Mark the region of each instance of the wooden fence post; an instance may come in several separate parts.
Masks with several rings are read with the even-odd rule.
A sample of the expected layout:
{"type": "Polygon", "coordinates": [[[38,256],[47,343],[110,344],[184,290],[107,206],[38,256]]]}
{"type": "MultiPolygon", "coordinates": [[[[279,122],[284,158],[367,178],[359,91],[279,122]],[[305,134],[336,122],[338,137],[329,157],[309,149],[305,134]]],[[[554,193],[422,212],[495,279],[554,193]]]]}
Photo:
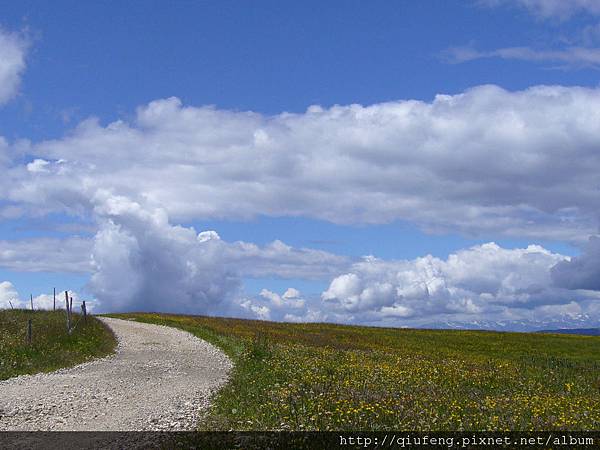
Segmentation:
{"type": "Polygon", "coordinates": [[[33,300],[32,294],[30,294],[30,300],[31,306],[31,310],[34,311],[33,300]]]}
{"type": "Polygon", "coordinates": [[[82,300],[82,305],[81,306],[83,315],[84,323],[88,322],[87,321],[87,320],[86,302],[82,300]]]}
{"type": "Polygon", "coordinates": [[[53,311],[56,311],[56,288],[53,288],[53,311]]]}
{"type": "Polygon", "coordinates": [[[15,309],[14,308],[11,301],[9,299],[9,302],[11,309],[15,309]]]}
{"type": "Polygon", "coordinates": [[[30,319],[28,320],[27,333],[27,338],[28,344],[31,344],[32,342],[32,319],[30,319]]]}
{"type": "Polygon", "coordinates": [[[69,300],[68,291],[65,291],[66,314],[67,326],[67,330],[70,335],[71,332],[71,317],[69,307],[69,300]]]}

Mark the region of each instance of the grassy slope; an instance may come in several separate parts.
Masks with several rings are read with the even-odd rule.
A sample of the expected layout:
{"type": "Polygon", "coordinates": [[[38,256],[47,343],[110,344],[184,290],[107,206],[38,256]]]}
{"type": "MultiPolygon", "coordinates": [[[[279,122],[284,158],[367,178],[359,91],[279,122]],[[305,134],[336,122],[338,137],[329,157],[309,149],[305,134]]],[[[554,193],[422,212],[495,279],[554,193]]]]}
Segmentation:
{"type": "MultiPolygon", "coordinates": [[[[111,331],[98,320],[91,316],[85,325],[82,320],[73,331],[71,335],[66,334],[65,311],[55,311],[0,310],[0,380],[23,374],[30,374],[40,372],[46,372],[78,364],[91,359],[107,355],[114,351],[116,344],[115,338],[111,331]],[[27,319],[32,319],[32,345],[28,344],[26,338],[27,319]]],[[[74,314],[73,323],[78,321],[81,316],[74,314]]]]}
{"type": "Polygon", "coordinates": [[[600,429],[600,341],[599,337],[462,331],[388,329],[318,324],[287,324],[230,319],[152,314],[128,314],[117,316],[173,326],[186,330],[223,348],[236,364],[231,381],[217,396],[211,414],[204,427],[210,429],[263,430],[267,429],[300,430],[497,430],[600,429]]]}

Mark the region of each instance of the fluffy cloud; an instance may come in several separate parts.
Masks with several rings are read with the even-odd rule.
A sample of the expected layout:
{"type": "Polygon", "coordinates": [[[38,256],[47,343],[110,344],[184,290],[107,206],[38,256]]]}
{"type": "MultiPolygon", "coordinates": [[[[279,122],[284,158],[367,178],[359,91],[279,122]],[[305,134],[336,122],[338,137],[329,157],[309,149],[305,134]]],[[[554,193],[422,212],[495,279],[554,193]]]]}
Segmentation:
{"type": "MultiPolygon", "coordinates": [[[[241,276],[258,277],[275,276],[282,277],[323,278],[350,264],[346,258],[311,249],[294,249],[278,241],[264,247],[244,242],[229,243],[222,241],[215,231],[205,231],[197,234],[195,229],[171,225],[164,209],[145,210],[138,204],[124,197],[101,192],[94,199],[96,206],[94,210],[100,222],[100,228],[94,239],[92,254],[92,275],[89,288],[100,302],[103,310],[149,310],[232,314],[241,311],[234,300],[240,295],[241,276]]],[[[290,290],[283,297],[288,304],[300,301],[293,298],[295,291],[290,290]]]]}
{"type": "Polygon", "coordinates": [[[568,263],[568,257],[552,253],[539,246],[533,245],[523,249],[506,250],[491,242],[452,254],[445,260],[429,256],[409,261],[385,261],[370,257],[353,265],[350,271],[334,279],[322,296],[323,301],[339,313],[346,314],[349,321],[402,323],[407,324],[430,323],[446,320],[455,322],[486,319],[501,320],[547,320],[551,314],[583,314],[597,302],[598,296],[593,293],[580,291],[574,292],[553,285],[550,274],[551,267],[568,263]]]}
{"type": "Polygon", "coordinates": [[[575,287],[564,288],[553,284],[551,274],[553,268],[574,261],[568,257],[553,253],[537,245],[516,249],[504,249],[492,242],[451,254],[446,260],[428,256],[411,260],[382,260],[372,257],[365,257],[334,278],[319,299],[312,296],[306,297],[293,287],[280,294],[264,288],[257,297],[243,299],[238,302],[244,316],[267,320],[302,322],[328,321],[333,322],[393,326],[461,326],[465,327],[517,329],[521,330],[573,326],[599,326],[600,293],[575,287]]]}
{"type": "Polygon", "coordinates": [[[62,139],[34,145],[27,150],[39,160],[28,168],[14,163],[1,182],[0,196],[24,213],[41,214],[54,210],[90,215],[97,190],[104,189],[131,199],[145,209],[163,208],[174,223],[205,218],[243,219],[260,215],[310,217],[340,223],[378,223],[404,219],[428,231],[457,231],[468,234],[494,233],[512,236],[578,241],[596,232],[598,204],[596,181],[600,166],[596,148],[600,135],[597,125],[600,113],[600,89],[551,86],[540,86],[513,93],[494,86],[481,86],[457,95],[438,95],[432,102],[402,101],[363,106],[311,107],[305,114],[284,114],[268,117],[256,113],[224,111],[208,107],[184,107],[178,99],[157,100],[139,109],[134,123],[118,121],[104,126],[89,119],[62,139]]]}
{"type": "MultiPolygon", "coordinates": [[[[92,273],[88,288],[99,301],[102,311],[144,309],[212,313],[235,313],[241,311],[236,302],[242,277],[262,278],[267,277],[317,279],[326,280],[348,267],[351,262],[349,258],[311,249],[291,247],[278,240],[264,246],[240,241],[231,243],[223,241],[215,231],[204,231],[197,234],[195,229],[171,225],[167,214],[162,208],[148,211],[129,199],[101,191],[94,198],[94,213],[98,223],[98,230],[93,239],[74,237],[64,239],[48,238],[13,241],[0,241],[0,267],[23,271],[82,272],[92,273]]],[[[291,288],[282,297],[288,306],[301,303],[298,292],[291,288]]]]}
{"type": "Polygon", "coordinates": [[[86,121],[62,139],[34,144],[21,143],[20,152],[29,155],[27,165],[8,158],[0,186],[3,215],[31,214],[39,217],[55,210],[81,216],[98,224],[94,239],[70,238],[68,253],[36,259],[35,255],[61,243],[55,240],[0,243],[0,264],[21,270],[91,270],[89,287],[105,310],[151,310],[253,315],[284,320],[321,320],[406,323],[438,317],[522,317],[559,310],[588,312],[593,294],[551,285],[550,267],[566,268],[566,258],[537,247],[509,251],[490,244],[451,255],[446,262],[429,256],[412,261],[382,261],[371,257],[354,264],[347,258],[316,250],[292,248],[279,241],[261,247],[247,242],[223,242],[215,231],[200,232],[176,224],[189,220],[213,218],[241,219],[258,215],[311,217],[339,223],[375,223],[399,220],[415,223],[427,231],[457,231],[467,234],[488,233],[579,241],[597,231],[599,201],[597,191],[600,89],[540,86],[513,93],[494,86],[482,86],[454,96],[439,95],[431,102],[403,101],[364,106],[311,107],[305,114],[264,115],[184,106],[176,99],[157,100],[139,109],[133,123],[115,122],[104,126],[93,120],[86,121]],[[256,298],[239,300],[242,277],[267,277],[332,279],[321,299],[304,298],[294,290],[279,294],[265,290],[256,298]]]}
{"type": "Polygon", "coordinates": [[[10,281],[4,281],[0,283],[0,309],[5,309],[10,308],[12,302],[12,307],[16,308],[21,307],[21,302],[20,302],[18,293],[10,281]]]}
{"type": "Polygon", "coordinates": [[[288,311],[291,309],[300,309],[305,307],[305,300],[301,296],[300,292],[294,288],[289,288],[281,295],[279,295],[264,288],[259,295],[265,299],[268,300],[271,306],[277,308],[282,308],[288,311]]]}
{"type": "Polygon", "coordinates": [[[26,65],[25,59],[27,47],[27,42],[20,34],[6,32],[0,28],[0,105],[5,103],[16,95],[18,91],[22,74],[26,65]]]}
{"type": "Polygon", "coordinates": [[[122,197],[109,197],[98,200],[96,211],[102,222],[92,250],[92,261],[94,271],[88,287],[101,302],[103,308],[111,311],[134,310],[195,312],[200,311],[207,313],[214,312],[229,299],[239,286],[239,279],[222,264],[221,255],[211,244],[211,240],[199,240],[193,229],[171,226],[164,210],[146,211],[141,209],[139,205],[122,197]]]}
{"type": "Polygon", "coordinates": [[[595,15],[600,15],[600,3],[596,0],[480,0],[480,3],[492,6],[507,4],[512,4],[526,8],[535,15],[542,18],[556,18],[565,19],[575,14],[584,13],[595,15]]]}
{"type": "Polygon", "coordinates": [[[331,311],[327,311],[326,305],[321,305],[317,298],[307,299],[296,288],[288,288],[285,292],[279,294],[264,288],[257,297],[251,298],[244,298],[238,301],[240,306],[246,315],[263,320],[270,320],[292,322],[312,322],[329,320],[334,321],[344,322],[346,318],[344,316],[331,311]]]}

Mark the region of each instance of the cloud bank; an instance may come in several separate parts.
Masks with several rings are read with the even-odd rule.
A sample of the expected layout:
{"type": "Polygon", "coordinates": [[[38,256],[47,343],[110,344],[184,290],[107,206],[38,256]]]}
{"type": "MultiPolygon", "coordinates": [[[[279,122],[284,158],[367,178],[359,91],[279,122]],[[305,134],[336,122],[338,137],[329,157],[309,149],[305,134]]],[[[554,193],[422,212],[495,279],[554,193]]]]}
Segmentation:
{"type": "Polygon", "coordinates": [[[457,325],[476,328],[533,329],[569,326],[600,326],[600,292],[585,289],[581,286],[565,288],[552,283],[551,273],[556,266],[573,261],[568,257],[554,253],[536,245],[515,249],[504,249],[493,242],[452,253],[446,260],[429,256],[410,260],[383,260],[373,257],[365,257],[332,279],[328,287],[319,298],[304,295],[294,288],[278,293],[265,289],[257,296],[237,301],[246,316],[260,319],[299,322],[320,322],[324,321],[385,326],[414,326],[443,327],[457,325]]]}
{"type": "MultiPolygon", "coordinates": [[[[539,246],[533,245],[523,249],[504,249],[493,243],[489,243],[451,254],[446,260],[428,256],[409,261],[387,261],[369,257],[353,265],[350,271],[333,279],[328,289],[322,295],[323,302],[331,304],[333,309],[348,316],[349,321],[424,323],[432,323],[436,321],[455,321],[471,322],[483,318],[508,321],[552,319],[562,315],[583,317],[588,312],[597,308],[598,293],[579,291],[573,292],[553,284],[550,273],[553,267],[572,264],[568,257],[552,253],[539,246]]],[[[593,287],[580,285],[574,289],[589,289],[593,287]]]]}
{"type": "Polygon", "coordinates": [[[60,140],[0,145],[6,173],[0,181],[0,212],[4,217],[35,216],[58,212],[89,219],[98,227],[93,239],[70,237],[68,255],[35,259],[35,253],[58,243],[55,239],[0,243],[0,264],[21,270],[88,270],[92,273],[88,288],[107,310],[154,310],[239,315],[280,320],[325,320],[381,324],[418,324],[433,320],[472,320],[486,316],[518,321],[550,316],[588,317],[597,298],[586,278],[569,285],[561,274],[573,267],[594,267],[595,249],[573,261],[537,246],[512,251],[490,244],[458,252],[445,261],[431,256],[410,261],[386,261],[370,258],[359,261],[313,249],[295,249],[279,241],[261,247],[247,242],[224,242],[215,231],[200,232],[176,223],[206,219],[247,219],[258,215],[306,217],[341,223],[371,224],[402,220],[417,224],[425,231],[543,238],[582,243],[597,231],[599,199],[597,182],[600,105],[600,89],[542,85],[513,93],[494,86],[481,86],[456,95],[438,95],[431,103],[411,100],[360,106],[311,107],[303,114],[284,113],[274,116],[183,105],[175,98],[154,101],[138,109],[135,120],[104,125],[90,118],[60,140]],[[281,294],[266,289],[251,299],[240,290],[243,277],[271,277],[327,280],[331,282],[319,299],[304,295],[292,287],[281,294]],[[13,155],[28,154],[27,164],[13,155]]]}
{"type": "Polygon", "coordinates": [[[382,223],[398,220],[412,222],[429,232],[458,232],[470,235],[488,234],[574,241],[582,241],[597,230],[598,202],[596,175],[600,169],[595,146],[599,139],[600,90],[572,87],[540,86],[512,93],[495,86],[481,86],[456,95],[439,95],[431,102],[403,101],[364,106],[311,107],[305,114],[283,114],[268,117],[256,113],[224,111],[209,107],[184,107],[178,99],[157,100],[139,109],[134,123],[119,121],[103,126],[93,119],[84,122],[62,139],[45,142],[23,149],[39,160],[27,166],[13,164],[0,184],[0,195],[13,209],[4,212],[41,215],[55,210],[76,214],[92,214],[94,197],[101,188],[129,198],[148,210],[163,208],[175,224],[193,219],[246,219],[259,215],[308,217],[339,223],[382,223]]]}

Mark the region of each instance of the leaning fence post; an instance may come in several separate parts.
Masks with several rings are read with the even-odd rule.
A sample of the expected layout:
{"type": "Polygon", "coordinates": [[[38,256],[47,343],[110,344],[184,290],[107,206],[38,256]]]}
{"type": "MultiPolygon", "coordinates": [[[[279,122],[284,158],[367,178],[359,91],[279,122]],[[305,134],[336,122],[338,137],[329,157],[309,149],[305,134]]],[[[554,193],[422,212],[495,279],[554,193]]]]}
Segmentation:
{"type": "Polygon", "coordinates": [[[15,309],[14,308],[11,301],[9,299],[9,302],[11,309],[15,309]]]}
{"type": "Polygon", "coordinates": [[[32,340],[32,319],[30,319],[28,320],[27,333],[27,338],[28,344],[31,344],[32,340]]]}
{"type": "Polygon", "coordinates": [[[68,291],[65,291],[66,314],[67,326],[67,330],[70,335],[71,332],[71,319],[69,307],[69,300],[68,291]]]}

